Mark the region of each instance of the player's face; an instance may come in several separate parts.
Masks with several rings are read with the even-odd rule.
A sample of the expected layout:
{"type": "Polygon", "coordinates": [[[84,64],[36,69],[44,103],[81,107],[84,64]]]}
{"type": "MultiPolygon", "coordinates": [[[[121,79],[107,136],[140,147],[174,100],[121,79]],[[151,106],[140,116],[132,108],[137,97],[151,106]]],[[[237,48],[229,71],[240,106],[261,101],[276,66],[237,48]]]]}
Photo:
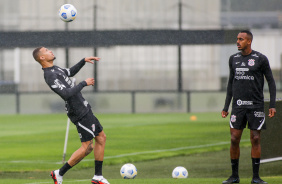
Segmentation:
{"type": "Polygon", "coordinates": [[[251,41],[247,34],[248,33],[239,33],[237,37],[237,46],[238,50],[243,51],[251,46],[251,41]]]}
{"type": "Polygon", "coordinates": [[[56,59],[56,58],[52,52],[52,51],[44,47],[43,46],[40,50],[41,54],[40,58],[46,61],[52,61],[56,59]]]}

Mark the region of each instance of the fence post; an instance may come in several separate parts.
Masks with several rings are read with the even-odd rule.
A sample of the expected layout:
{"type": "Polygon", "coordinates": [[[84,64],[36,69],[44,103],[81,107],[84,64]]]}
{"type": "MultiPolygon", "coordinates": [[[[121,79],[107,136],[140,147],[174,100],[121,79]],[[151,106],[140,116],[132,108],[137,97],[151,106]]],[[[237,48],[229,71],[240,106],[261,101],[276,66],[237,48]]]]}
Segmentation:
{"type": "Polygon", "coordinates": [[[135,111],[135,91],[132,91],[131,94],[131,106],[132,112],[134,115],[135,111]]]}
{"type": "Polygon", "coordinates": [[[186,93],[187,97],[187,113],[190,113],[191,111],[191,107],[190,98],[191,92],[189,91],[186,93]]]}
{"type": "Polygon", "coordinates": [[[15,93],[16,99],[16,113],[19,114],[20,114],[20,94],[18,88],[18,84],[16,84],[16,89],[15,93]]]}

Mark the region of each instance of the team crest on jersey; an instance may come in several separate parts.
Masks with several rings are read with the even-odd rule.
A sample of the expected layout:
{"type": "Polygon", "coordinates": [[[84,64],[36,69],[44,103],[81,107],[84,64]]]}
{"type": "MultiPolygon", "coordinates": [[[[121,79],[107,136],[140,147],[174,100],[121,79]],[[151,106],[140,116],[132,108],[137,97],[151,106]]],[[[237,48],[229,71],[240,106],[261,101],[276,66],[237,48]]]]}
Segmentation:
{"type": "Polygon", "coordinates": [[[254,66],[255,64],[255,60],[253,59],[249,59],[248,62],[249,67],[250,66],[254,66]]]}
{"type": "Polygon", "coordinates": [[[230,121],[234,123],[235,121],[236,123],[236,116],[235,115],[231,115],[230,121]]]}

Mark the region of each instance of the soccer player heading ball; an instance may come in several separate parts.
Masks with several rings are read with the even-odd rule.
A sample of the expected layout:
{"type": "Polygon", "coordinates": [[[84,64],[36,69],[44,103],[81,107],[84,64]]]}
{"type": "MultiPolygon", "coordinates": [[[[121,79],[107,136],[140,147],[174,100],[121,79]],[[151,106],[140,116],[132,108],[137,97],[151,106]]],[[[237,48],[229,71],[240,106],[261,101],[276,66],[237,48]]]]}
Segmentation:
{"type": "Polygon", "coordinates": [[[227,92],[225,104],[221,114],[223,118],[226,118],[228,114],[228,109],[232,98],[233,98],[232,109],[230,120],[230,126],[231,140],[230,153],[232,169],[232,175],[227,180],[222,182],[223,184],[238,183],[240,182],[238,170],[240,150],[239,145],[243,131],[247,124],[250,131],[250,136],[252,147],[251,152],[253,171],[253,177],[251,183],[268,184],[259,177],[259,170],[261,153],[260,138],[261,129],[265,129],[264,98],[263,94],[264,78],[265,77],[268,83],[270,95],[269,118],[273,117],[276,112],[275,106],[276,92],[276,86],[268,60],[266,56],[256,51],[252,50],[251,46],[253,37],[252,32],[245,30],[239,33],[237,37],[237,47],[240,52],[230,56],[229,61],[230,74],[227,88],[227,92]]]}
{"type": "Polygon", "coordinates": [[[51,175],[55,184],[62,184],[64,174],[70,169],[77,164],[94,149],[95,165],[95,174],[91,182],[94,184],[110,184],[102,175],[102,168],[106,138],[103,128],[99,121],[92,112],[91,107],[83,97],[81,91],[85,86],[94,85],[94,78],[89,78],[81,82],[77,85],[69,78],[74,76],[84,66],[86,62],[93,64],[93,60],[98,62],[100,58],[96,57],[87,57],[83,59],[71,68],[67,69],[56,66],[53,63],[56,58],[52,52],[52,51],[44,47],[38,47],[33,52],[33,57],[41,65],[44,72],[44,77],[47,85],[65,101],[68,118],[75,124],[81,140],[81,147],[76,151],[72,155],[65,165],[59,169],[51,172],[51,175]],[[93,147],[93,138],[95,140],[95,144],[93,147]]]}

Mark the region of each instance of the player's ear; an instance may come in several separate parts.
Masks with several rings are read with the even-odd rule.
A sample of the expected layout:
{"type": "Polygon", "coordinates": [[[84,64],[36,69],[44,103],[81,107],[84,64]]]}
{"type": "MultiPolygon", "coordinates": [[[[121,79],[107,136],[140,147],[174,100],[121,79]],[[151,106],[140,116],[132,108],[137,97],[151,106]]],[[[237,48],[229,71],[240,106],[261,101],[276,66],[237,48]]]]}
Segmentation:
{"type": "Polygon", "coordinates": [[[248,44],[251,45],[252,44],[252,40],[250,39],[248,39],[248,44]]]}
{"type": "Polygon", "coordinates": [[[42,54],[39,58],[40,61],[43,61],[45,58],[44,54],[43,56],[42,54]]]}

